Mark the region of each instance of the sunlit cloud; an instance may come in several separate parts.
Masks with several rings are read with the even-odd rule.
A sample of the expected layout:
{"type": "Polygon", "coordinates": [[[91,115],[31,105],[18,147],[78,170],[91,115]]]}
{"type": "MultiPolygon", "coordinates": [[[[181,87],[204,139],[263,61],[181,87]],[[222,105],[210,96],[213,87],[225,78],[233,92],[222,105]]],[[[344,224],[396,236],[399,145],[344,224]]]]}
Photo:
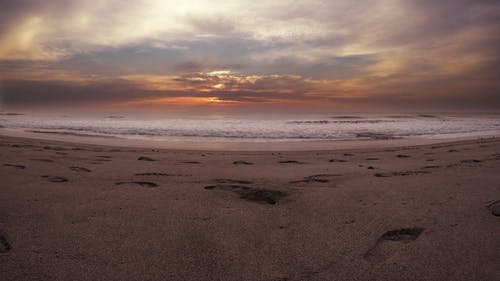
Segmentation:
{"type": "Polygon", "coordinates": [[[63,100],[133,104],[139,100],[163,103],[171,98],[171,104],[225,104],[232,102],[247,105],[277,102],[297,104],[301,102],[307,106],[353,102],[382,107],[387,99],[397,99],[409,106],[421,102],[433,103],[436,96],[449,101],[468,105],[472,96],[488,105],[500,104],[498,77],[500,73],[500,19],[500,2],[485,0],[432,1],[428,0],[318,1],[273,1],[266,3],[251,1],[169,1],[151,0],[129,1],[71,1],[67,0],[46,1],[24,0],[0,2],[0,74],[3,86],[4,103],[27,104],[43,101],[42,95],[63,100]],[[84,89],[102,91],[100,95],[86,95],[84,89]],[[27,91],[27,85],[45,85],[27,91]],[[49,89],[66,93],[49,93],[49,89]],[[79,94],[83,97],[70,97],[79,94]]]}

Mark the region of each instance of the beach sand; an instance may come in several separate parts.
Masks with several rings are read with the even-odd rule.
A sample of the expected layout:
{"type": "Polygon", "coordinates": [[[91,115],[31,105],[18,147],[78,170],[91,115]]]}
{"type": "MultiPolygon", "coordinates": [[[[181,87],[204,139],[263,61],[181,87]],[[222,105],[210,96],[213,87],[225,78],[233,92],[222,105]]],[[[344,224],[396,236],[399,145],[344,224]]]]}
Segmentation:
{"type": "Polygon", "coordinates": [[[500,216],[500,146],[500,138],[487,138],[422,146],[387,147],[322,151],[261,152],[243,151],[197,151],[103,146],[0,136],[0,280],[351,280],[500,280],[500,216]]]}

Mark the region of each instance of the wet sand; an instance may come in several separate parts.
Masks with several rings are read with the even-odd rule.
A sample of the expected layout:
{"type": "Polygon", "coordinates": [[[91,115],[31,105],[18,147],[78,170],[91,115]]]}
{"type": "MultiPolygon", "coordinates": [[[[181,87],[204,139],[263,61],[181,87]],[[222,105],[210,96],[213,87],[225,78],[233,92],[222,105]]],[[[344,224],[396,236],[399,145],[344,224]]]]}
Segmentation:
{"type": "Polygon", "coordinates": [[[0,275],[2,280],[470,280],[500,280],[500,138],[490,138],[417,146],[387,147],[382,140],[379,148],[357,148],[322,151],[199,151],[103,146],[0,136],[0,275]]]}

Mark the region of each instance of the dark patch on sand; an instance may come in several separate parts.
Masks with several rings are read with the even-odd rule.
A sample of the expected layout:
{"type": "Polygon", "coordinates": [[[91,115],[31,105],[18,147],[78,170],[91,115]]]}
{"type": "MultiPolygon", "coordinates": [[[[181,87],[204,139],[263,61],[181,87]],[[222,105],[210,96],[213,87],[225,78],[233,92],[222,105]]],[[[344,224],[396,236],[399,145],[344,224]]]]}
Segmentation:
{"type": "Polygon", "coordinates": [[[60,151],[67,150],[67,149],[60,147],[44,146],[43,149],[46,150],[51,150],[60,151]]]}
{"type": "Polygon", "coordinates": [[[341,159],[331,159],[327,162],[334,163],[344,163],[349,161],[342,159],[341,159]]]}
{"type": "Polygon", "coordinates": [[[373,176],[378,177],[385,177],[402,176],[408,176],[415,175],[428,174],[431,172],[427,171],[403,171],[401,172],[395,172],[381,173],[377,173],[373,176]]]}
{"type": "Polygon", "coordinates": [[[438,165],[430,165],[422,167],[422,169],[433,169],[440,168],[440,166],[438,165]]]}
{"type": "Polygon", "coordinates": [[[243,192],[240,197],[241,198],[245,200],[260,203],[265,203],[273,205],[277,203],[280,200],[287,196],[287,194],[283,192],[279,191],[263,189],[251,189],[243,192]]]}
{"type": "Polygon", "coordinates": [[[354,156],[354,154],[348,153],[344,153],[343,156],[354,156]]]}
{"type": "Polygon", "coordinates": [[[304,163],[294,160],[282,160],[284,161],[279,161],[279,163],[284,164],[302,164],[304,163]]]}
{"type": "Polygon", "coordinates": [[[402,158],[408,158],[411,156],[399,154],[395,157],[402,158]]]}
{"type": "Polygon", "coordinates": [[[180,163],[187,164],[197,164],[195,165],[201,164],[199,161],[183,161],[180,163]]]}
{"type": "Polygon", "coordinates": [[[218,178],[219,179],[214,179],[214,182],[221,184],[251,184],[254,182],[245,180],[224,179],[218,178]]]}
{"type": "Polygon", "coordinates": [[[412,241],[417,239],[423,231],[425,229],[416,227],[414,228],[406,228],[388,231],[381,236],[379,240],[386,241],[398,241],[407,242],[412,241]]]}
{"type": "Polygon", "coordinates": [[[137,173],[134,175],[139,176],[177,176],[175,175],[165,173],[151,172],[147,173],[137,173]]]}
{"type": "Polygon", "coordinates": [[[248,190],[253,188],[251,187],[234,184],[218,184],[220,185],[215,185],[205,186],[204,189],[209,190],[217,189],[222,190],[231,191],[235,191],[248,190]]]}
{"type": "Polygon", "coordinates": [[[47,179],[48,181],[56,183],[68,182],[68,179],[67,179],[63,177],[57,176],[46,175],[42,176],[42,177],[47,179]]]}
{"type": "Polygon", "coordinates": [[[9,167],[13,167],[17,169],[23,169],[27,168],[23,165],[11,164],[4,164],[4,166],[9,167]]]}
{"type": "Polygon", "coordinates": [[[421,234],[424,230],[424,228],[416,227],[412,228],[405,228],[387,231],[380,237],[372,248],[365,252],[364,257],[367,260],[373,262],[378,262],[382,261],[392,255],[394,248],[387,244],[396,242],[399,243],[408,243],[416,240],[421,234]]]}
{"type": "Polygon", "coordinates": [[[36,161],[50,163],[55,162],[54,160],[50,159],[31,159],[29,160],[36,161]]]}
{"type": "MultiPolygon", "coordinates": [[[[11,147],[18,148],[31,148],[35,147],[34,145],[24,144],[14,144],[10,145],[11,147]]],[[[41,149],[40,151],[42,151],[41,149]]]]}
{"type": "Polygon", "coordinates": [[[334,174],[319,174],[317,175],[313,175],[305,177],[301,180],[292,181],[288,182],[292,184],[299,183],[327,183],[331,181],[327,178],[340,176],[342,175],[334,174]]]}
{"type": "Polygon", "coordinates": [[[154,159],[144,156],[139,157],[137,160],[144,161],[155,161],[154,159]]]}
{"type": "Polygon", "coordinates": [[[493,215],[496,216],[500,216],[500,200],[498,201],[496,201],[489,205],[488,207],[493,215]]]}
{"type": "Polygon", "coordinates": [[[366,158],[366,160],[371,161],[376,161],[381,159],[372,157],[370,158],[366,158]]]}
{"type": "Polygon", "coordinates": [[[99,155],[95,157],[100,158],[108,159],[113,158],[111,156],[103,155],[99,155]]]}
{"type": "Polygon", "coordinates": [[[245,161],[237,160],[239,161],[234,161],[233,164],[236,165],[253,165],[254,163],[249,162],[245,161]]]}
{"type": "Polygon", "coordinates": [[[241,199],[253,202],[264,204],[269,204],[273,205],[288,195],[287,193],[281,191],[271,190],[259,188],[255,188],[247,186],[232,184],[219,184],[215,185],[205,186],[204,189],[209,190],[218,190],[231,191],[239,195],[241,199]]]}
{"type": "Polygon", "coordinates": [[[68,168],[72,170],[72,171],[81,172],[91,172],[91,170],[83,167],[72,166],[68,168]]]}
{"type": "Polygon", "coordinates": [[[116,185],[133,184],[139,185],[145,187],[150,187],[150,188],[154,187],[158,187],[158,184],[154,183],[155,182],[138,181],[131,181],[129,182],[118,182],[114,184],[116,185]]]}
{"type": "Polygon", "coordinates": [[[375,169],[373,166],[368,166],[370,167],[368,167],[366,168],[372,170],[375,169]]]}
{"type": "Polygon", "coordinates": [[[479,163],[483,162],[483,161],[475,159],[468,159],[466,160],[461,160],[460,163],[479,163]]]}
{"type": "Polygon", "coordinates": [[[6,253],[10,251],[12,247],[4,235],[0,235],[0,253],[6,253]]]}

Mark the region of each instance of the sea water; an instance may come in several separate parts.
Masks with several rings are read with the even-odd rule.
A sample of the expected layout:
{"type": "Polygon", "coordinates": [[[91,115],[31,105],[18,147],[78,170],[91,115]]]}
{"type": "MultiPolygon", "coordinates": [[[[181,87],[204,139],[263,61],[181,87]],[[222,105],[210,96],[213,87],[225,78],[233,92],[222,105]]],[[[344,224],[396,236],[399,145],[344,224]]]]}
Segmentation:
{"type": "Polygon", "coordinates": [[[299,116],[235,116],[231,115],[203,116],[185,116],[179,117],[157,114],[152,115],[128,114],[116,115],[98,114],[91,115],[51,114],[14,114],[5,112],[0,114],[0,124],[3,128],[37,132],[61,133],[117,137],[129,139],[165,140],[178,141],[238,141],[255,142],[278,141],[327,140],[382,139],[418,137],[437,137],[456,136],[461,134],[468,135],[494,134],[500,131],[500,115],[431,114],[352,114],[348,115],[330,114],[299,116]]]}

